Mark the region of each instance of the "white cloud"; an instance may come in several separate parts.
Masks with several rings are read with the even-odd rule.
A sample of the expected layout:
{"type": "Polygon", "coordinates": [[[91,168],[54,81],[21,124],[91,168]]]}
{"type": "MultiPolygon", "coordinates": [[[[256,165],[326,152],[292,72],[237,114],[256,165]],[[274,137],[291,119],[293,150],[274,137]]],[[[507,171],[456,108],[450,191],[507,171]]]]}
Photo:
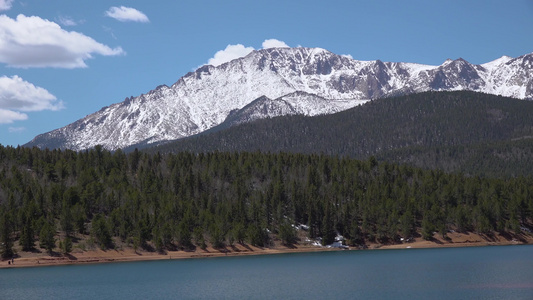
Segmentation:
{"type": "Polygon", "coordinates": [[[14,121],[27,119],[27,115],[19,112],[22,111],[26,112],[33,111],[51,110],[54,111],[64,108],[63,103],[45,89],[34,85],[17,76],[9,77],[3,75],[0,79],[0,123],[11,123],[14,121]]]}
{"type": "Polygon", "coordinates": [[[246,47],[240,43],[236,45],[229,45],[223,50],[217,51],[213,58],[209,59],[208,64],[215,66],[218,66],[222,64],[238,58],[243,57],[247,55],[255,49],[252,47],[246,47]]]}
{"type": "Polygon", "coordinates": [[[284,42],[276,39],[266,39],[262,44],[263,49],[274,48],[286,48],[290,47],[284,42]]]}
{"type": "MultiPolygon", "coordinates": [[[[218,66],[230,61],[236,59],[244,57],[256,49],[252,47],[246,47],[240,43],[235,45],[229,45],[223,50],[221,50],[215,53],[214,57],[209,59],[207,64],[215,66],[218,66]]],[[[266,39],[262,44],[263,49],[274,48],[283,48],[290,47],[284,42],[279,40],[273,39],[266,39]]]]}
{"type": "Polygon", "coordinates": [[[7,124],[12,123],[15,121],[20,121],[25,120],[29,117],[26,114],[8,110],[0,109],[0,124],[7,124]]]}
{"type": "Polygon", "coordinates": [[[60,101],[58,102],[56,97],[43,88],[34,85],[17,76],[9,77],[3,75],[0,79],[0,108],[24,111],[56,110],[62,109],[64,105],[60,101]]]}
{"type": "Polygon", "coordinates": [[[110,17],[122,22],[126,22],[129,21],[145,23],[149,22],[148,18],[145,14],[138,10],[133,8],[121,6],[122,7],[112,7],[107,11],[105,12],[106,16],[110,17]]]}
{"type": "Polygon", "coordinates": [[[344,54],[341,56],[343,56],[350,59],[354,59],[352,55],[348,54],[344,54]]]}
{"type": "Polygon", "coordinates": [[[124,54],[124,51],[119,47],[113,49],[103,44],[97,42],[93,39],[80,33],[73,31],[65,31],[58,24],[36,16],[27,17],[21,14],[16,19],[12,19],[5,15],[0,15],[0,62],[8,64],[9,66],[22,68],[37,67],[75,68],[86,67],[85,60],[92,58],[93,53],[108,56],[124,54]]]}
{"type": "Polygon", "coordinates": [[[13,0],[0,0],[0,11],[10,10],[12,7],[12,3],[15,1],[13,0]]]}
{"type": "Polygon", "coordinates": [[[8,130],[10,133],[16,133],[25,131],[27,129],[24,127],[9,127],[8,130]]]}

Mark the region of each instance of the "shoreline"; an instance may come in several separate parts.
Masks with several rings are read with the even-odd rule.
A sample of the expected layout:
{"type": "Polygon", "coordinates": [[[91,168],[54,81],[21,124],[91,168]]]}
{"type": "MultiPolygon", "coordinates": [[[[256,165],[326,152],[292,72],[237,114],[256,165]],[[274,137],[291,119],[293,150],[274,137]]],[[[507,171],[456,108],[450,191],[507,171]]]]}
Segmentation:
{"type": "MultiPolygon", "coordinates": [[[[193,251],[167,251],[163,253],[143,251],[135,251],[130,248],[119,250],[94,250],[82,251],[78,249],[67,255],[58,254],[50,255],[44,252],[30,253],[24,252],[22,256],[14,259],[14,264],[8,264],[8,260],[0,261],[0,269],[32,267],[38,267],[91,264],[126,262],[161,260],[192,259],[218,257],[236,257],[240,256],[319,252],[334,251],[358,251],[358,247],[352,247],[348,249],[332,248],[307,244],[297,244],[291,247],[276,245],[270,248],[266,248],[238,244],[222,249],[214,249],[209,247],[205,250],[197,249],[193,251]]],[[[498,234],[488,237],[473,233],[466,234],[451,232],[446,240],[435,235],[430,242],[417,237],[413,241],[395,244],[385,244],[373,243],[367,244],[367,250],[408,249],[439,248],[450,248],[492,246],[519,245],[533,244],[533,236],[522,234],[519,238],[513,237],[504,237],[498,234]]]]}
{"type": "Polygon", "coordinates": [[[8,264],[8,260],[0,261],[0,269],[55,266],[112,263],[144,261],[195,259],[222,257],[230,257],[295,253],[304,253],[330,251],[339,251],[341,249],[316,246],[300,245],[294,248],[282,247],[265,248],[246,245],[236,245],[237,251],[230,250],[226,253],[224,248],[219,250],[209,247],[205,250],[198,249],[193,251],[166,251],[163,253],[144,251],[133,251],[133,249],[117,250],[93,250],[78,252],[73,252],[68,255],[57,254],[51,255],[30,256],[15,258],[13,264],[8,264]]]}

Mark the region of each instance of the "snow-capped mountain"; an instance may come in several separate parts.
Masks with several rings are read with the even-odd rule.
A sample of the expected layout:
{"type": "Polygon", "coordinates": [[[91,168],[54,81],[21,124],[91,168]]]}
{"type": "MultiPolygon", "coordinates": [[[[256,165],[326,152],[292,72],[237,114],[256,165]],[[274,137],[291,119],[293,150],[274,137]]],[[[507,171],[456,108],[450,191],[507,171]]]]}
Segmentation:
{"type": "Polygon", "coordinates": [[[376,98],[433,90],[469,90],[533,100],[533,53],[516,58],[504,57],[482,65],[474,65],[462,59],[448,60],[438,67],[411,63],[392,63],[379,61],[359,61],[318,48],[271,48],[251,52],[246,56],[218,66],[207,65],[185,75],[170,87],[164,85],[137,97],[126,98],[123,102],[114,104],[62,128],[38,136],[25,146],[32,146],[80,150],[100,145],[112,150],[140,143],[151,143],[182,138],[205,131],[224,122],[231,125],[267,117],[291,114],[303,114],[307,115],[328,114],[347,109],[376,98]]]}
{"type": "MultiPolygon", "coordinates": [[[[241,109],[231,111],[228,116],[222,124],[227,127],[253,121],[259,119],[268,118],[285,115],[303,115],[312,116],[320,114],[330,114],[345,110],[359,104],[353,100],[329,100],[314,94],[298,91],[275,99],[271,99],[265,96],[263,96],[253,101],[241,109]]],[[[360,104],[366,102],[366,100],[361,100],[360,104]]]]}

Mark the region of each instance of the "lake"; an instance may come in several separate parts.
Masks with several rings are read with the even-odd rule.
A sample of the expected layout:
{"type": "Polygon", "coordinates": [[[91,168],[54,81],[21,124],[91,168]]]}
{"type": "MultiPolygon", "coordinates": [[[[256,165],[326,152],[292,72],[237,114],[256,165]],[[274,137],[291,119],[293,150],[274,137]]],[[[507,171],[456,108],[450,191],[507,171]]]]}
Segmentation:
{"type": "Polygon", "coordinates": [[[303,299],[343,298],[348,299],[533,299],[533,245],[520,246],[476,247],[460,248],[347,251],[290,254],[161,261],[7,269],[0,269],[0,299],[303,299]]]}

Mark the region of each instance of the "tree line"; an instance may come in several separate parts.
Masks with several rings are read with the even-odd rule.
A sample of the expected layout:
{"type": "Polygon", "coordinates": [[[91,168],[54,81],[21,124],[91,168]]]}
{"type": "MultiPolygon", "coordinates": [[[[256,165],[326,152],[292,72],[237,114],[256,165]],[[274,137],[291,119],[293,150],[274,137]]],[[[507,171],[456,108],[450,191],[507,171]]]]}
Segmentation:
{"type": "Polygon", "coordinates": [[[148,154],[137,150],[130,153],[120,151],[110,152],[100,147],[81,152],[0,146],[0,250],[3,258],[12,257],[17,246],[24,251],[32,251],[38,246],[49,251],[59,250],[68,253],[77,245],[77,237],[88,234],[101,249],[113,248],[119,242],[132,247],[158,250],[204,248],[208,245],[218,248],[240,243],[268,247],[275,239],[287,244],[295,243],[298,237],[296,227],[304,224],[310,239],[320,238],[323,244],[330,244],[338,233],[346,237],[350,245],[363,245],[369,242],[392,243],[421,234],[425,239],[431,239],[435,231],[445,237],[449,229],[490,234],[496,231],[520,234],[524,228],[530,228],[533,217],[533,179],[529,177],[503,178],[488,178],[416,168],[392,163],[379,163],[374,157],[364,160],[320,154],[232,152],[148,154]]]}

